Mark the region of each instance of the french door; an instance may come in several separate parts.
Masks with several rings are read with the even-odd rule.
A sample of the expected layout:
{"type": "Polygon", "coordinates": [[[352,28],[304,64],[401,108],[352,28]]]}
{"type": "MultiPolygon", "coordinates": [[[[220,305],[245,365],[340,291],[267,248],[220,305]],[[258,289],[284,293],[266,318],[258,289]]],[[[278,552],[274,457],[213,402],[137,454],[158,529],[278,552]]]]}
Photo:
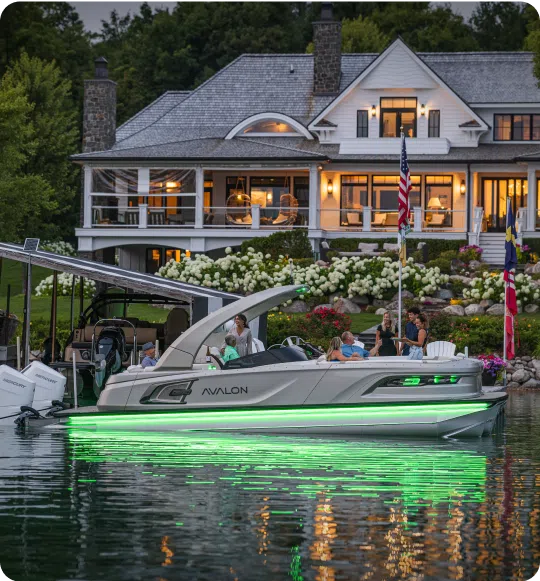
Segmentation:
{"type": "Polygon", "coordinates": [[[515,216],[519,208],[527,206],[527,179],[517,178],[482,178],[482,202],[488,232],[504,232],[506,227],[506,216],[507,200],[510,199],[512,204],[512,210],[515,216]]]}

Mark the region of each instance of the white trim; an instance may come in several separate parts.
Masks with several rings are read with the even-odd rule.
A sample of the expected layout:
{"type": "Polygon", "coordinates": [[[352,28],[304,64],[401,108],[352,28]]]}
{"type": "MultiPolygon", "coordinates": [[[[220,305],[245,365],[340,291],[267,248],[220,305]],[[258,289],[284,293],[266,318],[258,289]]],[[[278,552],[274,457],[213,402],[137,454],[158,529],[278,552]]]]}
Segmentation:
{"type": "Polygon", "coordinates": [[[251,125],[259,121],[266,120],[272,120],[281,121],[293,127],[298,133],[260,133],[242,134],[242,137],[260,136],[271,137],[294,136],[298,138],[299,134],[307,139],[313,140],[313,136],[311,134],[302,124],[290,117],[281,113],[273,112],[266,112],[251,116],[245,119],[232,128],[226,136],[224,140],[229,140],[235,137],[242,131],[251,125]]]}
{"type": "Polygon", "coordinates": [[[346,97],[358,86],[363,79],[377,67],[390,54],[398,47],[402,47],[412,58],[428,76],[429,76],[440,86],[448,91],[454,99],[468,110],[475,120],[479,122],[484,130],[488,130],[488,127],[484,120],[475,113],[467,103],[460,98],[450,86],[449,86],[425,63],[399,38],[398,38],[369,65],[352,83],[321,111],[317,117],[308,125],[308,130],[316,130],[315,125],[340,103],[346,97]]]}
{"type": "Polygon", "coordinates": [[[510,103],[507,102],[503,103],[479,103],[473,102],[475,103],[469,103],[470,107],[495,108],[531,108],[538,109],[540,106],[540,102],[530,103],[520,103],[522,102],[510,103]]]}

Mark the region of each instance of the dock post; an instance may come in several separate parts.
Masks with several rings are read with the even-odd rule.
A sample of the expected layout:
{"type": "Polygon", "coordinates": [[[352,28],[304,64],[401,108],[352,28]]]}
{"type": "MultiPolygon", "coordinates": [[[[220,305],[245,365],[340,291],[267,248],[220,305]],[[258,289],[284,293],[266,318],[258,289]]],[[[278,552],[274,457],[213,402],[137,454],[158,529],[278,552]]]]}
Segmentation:
{"type": "Polygon", "coordinates": [[[51,347],[51,364],[54,364],[55,359],[56,355],[56,334],[57,312],[57,292],[58,272],[53,270],[53,283],[52,294],[51,311],[50,332],[52,344],[51,347]]]}
{"type": "Polygon", "coordinates": [[[76,354],[75,350],[72,351],[73,373],[73,378],[74,400],[74,408],[77,409],[78,407],[78,396],[77,389],[76,368],[76,354]]]}

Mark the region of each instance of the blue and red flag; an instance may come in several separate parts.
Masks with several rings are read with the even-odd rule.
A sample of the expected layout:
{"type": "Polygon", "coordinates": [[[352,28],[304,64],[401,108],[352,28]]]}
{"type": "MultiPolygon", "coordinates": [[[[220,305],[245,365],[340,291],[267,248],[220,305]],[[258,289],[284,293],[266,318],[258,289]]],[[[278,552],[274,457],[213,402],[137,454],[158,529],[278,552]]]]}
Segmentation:
{"type": "Polygon", "coordinates": [[[410,207],[409,196],[411,188],[411,184],[410,171],[408,163],[405,140],[405,137],[402,131],[401,136],[400,176],[398,195],[398,231],[400,235],[400,241],[401,245],[400,252],[400,259],[404,267],[406,264],[406,236],[410,230],[410,207]]]}
{"type": "Polygon", "coordinates": [[[515,355],[514,317],[517,313],[517,300],[515,284],[515,271],[517,264],[517,257],[515,217],[512,210],[511,200],[508,198],[507,206],[506,225],[505,254],[504,281],[505,279],[505,327],[506,351],[505,355],[507,359],[513,359],[515,355]]]}

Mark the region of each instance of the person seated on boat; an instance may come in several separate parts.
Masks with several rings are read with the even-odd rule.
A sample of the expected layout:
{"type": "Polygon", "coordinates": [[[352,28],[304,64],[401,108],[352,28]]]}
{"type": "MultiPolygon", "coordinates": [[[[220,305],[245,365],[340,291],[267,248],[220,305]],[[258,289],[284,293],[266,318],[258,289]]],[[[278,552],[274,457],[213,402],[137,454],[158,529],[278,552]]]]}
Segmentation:
{"type": "MultiPolygon", "coordinates": [[[[235,323],[226,336],[233,336],[236,340],[236,351],[238,352],[239,358],[252,353],[252,342],[253,340],[251,331],[249,328],[246,316],[243,314],[238,314],[235,318],[235,323]]],[[[226,346],[225,343],[222,347],[222,352],[223,354],[226,346]]]]}
{"type": "Polygon", "coordinates": [[[376,336],[377,343],[380,339],[382,343],[378,353],[381,356],[397,356],[397,350],[396,343],[392,339],[398,336],[398,331],[393,319],[392,314],[388,311],[384,311],[382,324],[377,327],[376,336]]]}
{"type": "Polygon", "coordinates": [[[239,358],[239,355],[236,349],[236,338],[232,335],[227,335],[225,338],[225,344],[226,344],[222,358],[224,362],[225,362],[239,358]]]}
{"type": "Polygon", "coordinates": [[[144,355],[144,357],[141,364],[143,368],[155,366],[159,360],[155,356],[156,351],[155,346],[152,342],[147,342],[142,346],[142,350],[144,355]]]}
{"type": "Polygon", "coordinates": [[[423,313],[419,313],[416,319],[416,325],[418,329],[418,337],[416,341],[406,338],[401,338],[401,341],[410,346],[410,351],[407,358],[411,360],[422,360],[425,348],[427,344],[429,332],[428,323],[428,317],[423,313]]]}
{"type": "Polygon", "coordinates": [[[330,362],[345,361],[357,361],[361,359],[360,355],[357,353],[353,353],[350,357],[344,356],[341,349],[342,345],[342,341],[339,337],[335,337],[331,340],[329,348],[326,353],[326,360],[330,362]]]}
{"type": "Polygon", "coordinates": [[[374,348],[369,351],[361,347],[354,345],[355,339],[353,335],[350,331],[345,331],[341,337],[342,343],[341,352],[344,357],[351,358],[354,354],[359,358],[365,359],[371,356],[376,356],[382,344],[382,340],[378,340],[374,348]]]}
{"type": "MultiPolygon", "coordinates": [[[[418,337],[418,329],[416,325],[416,318],[420,313],[420,309],[415,306],[411,306],[406,312],[408,320],[405,327],[405,337],[413,341],[417,341],[418,337]]],[[[402,346],[401,352],[399,354],[403,356],[408,356],[410,351],[410,346],[406,344],[402,346]]]]}

